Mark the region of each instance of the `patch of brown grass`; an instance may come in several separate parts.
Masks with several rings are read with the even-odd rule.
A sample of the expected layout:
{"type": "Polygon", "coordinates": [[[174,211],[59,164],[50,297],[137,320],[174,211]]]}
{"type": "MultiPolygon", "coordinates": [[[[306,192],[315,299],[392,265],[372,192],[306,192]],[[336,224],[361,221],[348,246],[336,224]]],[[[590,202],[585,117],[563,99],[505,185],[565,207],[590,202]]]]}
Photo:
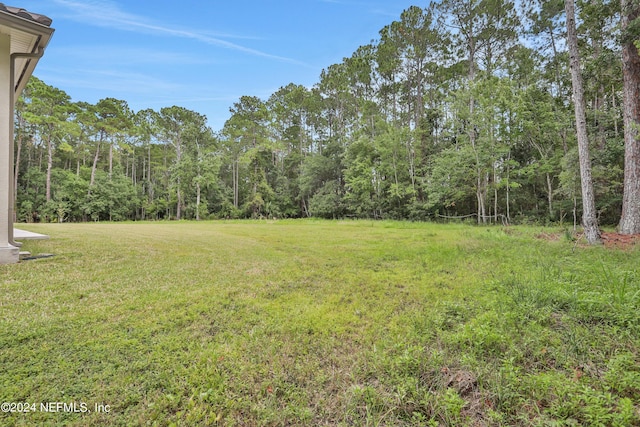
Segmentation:
{"type": "Polygon", "coordinates": [[[617,233],[609,232],[603,232],[602,235],[603,244],[608,248],[615,248],[627,250],[633,248],[638,240],[640,240],[640,234],[630,235],[625,235],[617,233]]]}

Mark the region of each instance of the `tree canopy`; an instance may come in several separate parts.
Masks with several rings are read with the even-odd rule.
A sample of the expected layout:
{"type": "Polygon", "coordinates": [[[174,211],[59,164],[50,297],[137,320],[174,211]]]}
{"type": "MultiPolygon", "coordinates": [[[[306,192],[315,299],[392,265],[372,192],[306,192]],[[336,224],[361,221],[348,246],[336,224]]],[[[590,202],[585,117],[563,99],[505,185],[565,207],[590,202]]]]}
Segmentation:
{"type": "MultiPolygon", "coordinates": [[[[106,98],[96,103],[72,102],[65,92],[33,77],[18,104],[15,119],[17,221],[80,221],[129,219],[291,217],[428,219],[472,216],[479,222],[578,222],[583,210],[563,1],[445,0],[425,8],[412,6],[381,30],[377,38],[337,64],[327,65],[312,88],[290,83],[263,100],[247,94],[232,105],[224,128],[214,132],[203,115],[178,106],[133,112],[124,100],[106,98]]],[[[636,41],[637,36],[622,37],[619,25],[622,15],[619,1],[579,1],[576,10],[578,46],[581,58],[588,143],[591,150],[596,214],[599,224],[617,224],[621,218],[625,157],[622,48],[636,41]]]]}

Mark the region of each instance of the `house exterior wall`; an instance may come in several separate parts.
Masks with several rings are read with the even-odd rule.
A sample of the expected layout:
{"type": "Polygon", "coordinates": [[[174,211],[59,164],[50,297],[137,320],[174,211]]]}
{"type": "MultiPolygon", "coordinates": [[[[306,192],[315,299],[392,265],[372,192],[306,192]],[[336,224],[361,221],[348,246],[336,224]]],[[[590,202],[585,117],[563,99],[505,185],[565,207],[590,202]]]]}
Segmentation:
{"type": "Polygon", "coordinates": [[[12,178],[12,159],[9,158],[10,146],[14,141],[10,141],[10,127],[12,124],[10,100],[11,83],[10,76],[10,36],[5,34],[0,33],[0,264],[14,263],[19,261],[19,248],[9,244],[9,228],[13,225],[9,216],[9,206],[11,194],[9,194],[10,182],[12,178]]]}

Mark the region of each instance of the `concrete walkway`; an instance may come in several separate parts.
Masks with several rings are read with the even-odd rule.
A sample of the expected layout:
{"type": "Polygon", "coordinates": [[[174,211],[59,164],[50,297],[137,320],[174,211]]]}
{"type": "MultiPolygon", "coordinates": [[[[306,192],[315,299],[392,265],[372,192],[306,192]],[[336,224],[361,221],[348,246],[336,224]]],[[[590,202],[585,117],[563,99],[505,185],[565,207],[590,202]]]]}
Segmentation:
{"type": "Polygon", "coordinates": [[[43,240],[51,238],[47,235],[40,234],[23,230],[16,228],[14,228],[14,240],[18,241],[27,240],[43,240]]]}

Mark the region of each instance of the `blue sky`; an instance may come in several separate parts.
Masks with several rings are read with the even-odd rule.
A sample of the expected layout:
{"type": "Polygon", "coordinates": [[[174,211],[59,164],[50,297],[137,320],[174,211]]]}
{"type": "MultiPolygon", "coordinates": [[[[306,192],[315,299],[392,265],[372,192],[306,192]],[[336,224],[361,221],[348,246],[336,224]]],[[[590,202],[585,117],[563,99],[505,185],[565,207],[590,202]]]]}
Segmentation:
{"type": "Polygon", "coordinates": [[[358,47],[378,38],[378,31],[400,16],[401,12],[414,4],[424,8],[429,1],[393,0],[154,0],[14,0],[4,3],[51,17],[56,31],[34,74],[49,84],[66,91],[74,101],[97,102],[100,98],[111,97],[126,100],[134,111],[146,108],[159,109],[166,106],[178,105],[205,114],[213,130],[220,130],[229,115],[229,107],[243,95],[251,95],[266,99],[279,88],[290,83],[301,84],[310,87],[318,81],[321,70],[351,55],[358,47]]]}

